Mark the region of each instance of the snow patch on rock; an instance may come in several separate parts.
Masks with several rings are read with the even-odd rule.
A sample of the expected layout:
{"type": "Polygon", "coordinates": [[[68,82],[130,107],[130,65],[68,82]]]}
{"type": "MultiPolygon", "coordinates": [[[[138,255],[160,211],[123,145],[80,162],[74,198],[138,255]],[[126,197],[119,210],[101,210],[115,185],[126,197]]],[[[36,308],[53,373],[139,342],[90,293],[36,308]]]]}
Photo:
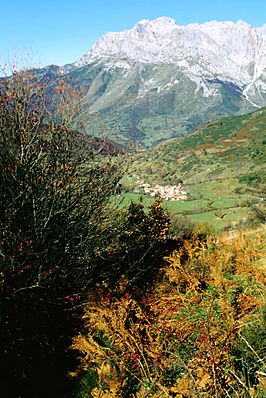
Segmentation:
{"type": "MultiPolygon", "coordinates": [[[[255,28],[243,21],[233,22],[227,21],[221,22],[213,21],[200,24],[196,23],[185,26],[178,26],[173,19],[168,17],[162,17],[152,20],[145,19],[139,22],[131,29],[121,32],[110,32],[97,40],[92,49],[82,56],[74,65],[79,67],[96,62],[104,63],[107,68],[120,68],[129,70],[140,64],[174,64],[196,84],[195,94],[203,88],[203,95],[207,97],[215,94],[215,89],[206,83],[207,80],[213,78],[232,83],[245,88],[243,94],[255,107],[257,103],[253,102],[253,93],[257,93],[265,90],[266,74],[266,24],[259,28],[255,28]]],[[[140,75],[143,85],[142,92],[157,87],[158,93],[163,89],[140,75]]]]}

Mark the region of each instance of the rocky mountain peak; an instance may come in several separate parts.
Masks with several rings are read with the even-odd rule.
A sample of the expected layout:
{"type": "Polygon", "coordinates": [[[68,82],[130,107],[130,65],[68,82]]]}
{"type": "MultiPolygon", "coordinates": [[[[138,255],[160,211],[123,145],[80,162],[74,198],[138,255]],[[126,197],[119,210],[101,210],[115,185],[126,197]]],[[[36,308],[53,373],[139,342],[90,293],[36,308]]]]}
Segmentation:
{"type": "Polygon", "coordinates": [[[135,30],[139,32],[148,31],[160,34],[162,34],[162,35],[171,31],[177,27],[176,23],[174,19],[169,17],[160,17],[153,20],[147,20],[145,19],[138,22],[133,28],[133,30],[135,30]]]}
{"type": "MultiPolygon", "coordinates": [[[[88,87],[90,95],[94,100],[91,104],[90,111],[97,112],[107,109],[129,108],[129,121],[132,117],[131,110],[136,109],[134,118],[138,119],[143,112],[158,117],[160,128],[165,129],[159,116],[164,112],[173,116],[176,121],[176,112],[180,112],[178,121],[185,121],[186,129],[199,124],[200,119],[206,120],[216,114],[236,113],[264,106],[266,99],[266,25],[255,28],[243,21],[211,21],[203,23],[195,23],[185,26],[177,25],[174,19],[167,17],[160,17],[153,20],[143,19],[132,28],[121,32],[110,32],[99,38],[91,49],[73,65],[73,69],[82,75],[84,66],[97,76],[88,87]]],[[[147,131],[148,122],[139,121],[138,131],[147,131]]]]}
{"type": "Polygon", "coordinates": [[[251,76],[242,77],[247,73],[241,66],[248,65],[249,70],[252,64],[257,64],[259,57],[264,63],[266,50],[266,25],[260,28],[255,28],[243,21],[233,22],[227,21],[221,22],[213,21],[200,24],[196,23],[185,26],[180,26],[176,24],[174,19],[167,17],[160,17],[153,20],[141,20],[131,29],[121,32],[109,32],[96,41],[92,49],[85,54],[74,64],[78,67],[98,61],[108,60],[113,66],[122,59],[142,63],[172,63],[181,64],[193,58],[193,63],[206,64],[211,65],[211,75],[215,70],[217,75],[232,79],[235,75],[236,81],[242,80],[245,85],[251,76]]]}

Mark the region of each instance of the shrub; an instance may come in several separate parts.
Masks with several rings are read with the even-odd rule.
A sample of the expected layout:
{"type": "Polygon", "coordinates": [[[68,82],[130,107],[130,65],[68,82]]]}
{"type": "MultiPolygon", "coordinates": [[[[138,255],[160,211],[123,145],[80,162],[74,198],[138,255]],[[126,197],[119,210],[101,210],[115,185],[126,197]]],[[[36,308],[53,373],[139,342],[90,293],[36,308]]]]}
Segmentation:
{"type": "Polygon", "coordinates": [[[265,302],[260,311],[252,322],[244,327],[239,336],[236,342],[234,353],[235,363],[236,368],[247,387],[250,388],[263,382],[263,375],[264,377],[264,387],[266,387],[265,379],[266,373],[266,306],[265,302]]]}
{"type": "Polygon", "coordinates": [[[259,204],[255,203],[256,204],[252,204],[250,207],[252,211],[254,218],[261,223],[265,224],[266,222],[266,207],[264,203],[263,204],[259,204]]]}
{"type": "Polygon", "coordinates": [[[73,108],[77,107],[78,95],[74,89],[66,93],[65,85],[59,80],[58,94],[55,100],[56,111],[52,120],[50,113],[51,100],[47,103],[47,92],[30,71],[24,71],[16,74],[2,82],[0,96],[0,146],[1,162],[0,187],[1,199],[0,214],[1,218],[0,233],[2,268],[5,280],[9,283],[11,290],[28,289],[33,287],[54,289],[58,292],[65,288],[76,290],[86,280],[93,265],[91,260],[100,240],[98,236],[102,230],[100,226],[107,216],[105,206],[113,193],[121,175],[118,167],[104,159],[97,159],[97,153],[91,148],[89,153],[83,153],[76,142],[76,134],[73,130],[73,120],[69,112],[70,102],[67,95],[73,100],[73,108]],[[67,109],[63,109],[65,102],[67,109]]]}
{"type": "Polygon", "coordinates": [[[265,352],[256,337],[264,337],[264,320],[253,337],[248,337],[249,326],[256,322],[258,313],[263,303],[263,288],[266,278],[265,271],[253,263],[262,256],[258,250],[262,243],[259,236],[254,243],[241,234],[235,241],[209,238],[203,242],[195,236],[187,241],[167,259],[168,266],[164,268],[154,287],[147,290],[140,295],[129,293],[127,278],[121,279],[115,290],[109,288],[107,284],[101,284],[89,294],[87,307],[84,317],[84,332],[75,338],[73,347],[79,350],[82,356],[80,368],[72,375],[83,374],[82,385],[88,369],[95,374],[94,380],[98,379],[89,394],[80,396],[105,397],[170,397],[174,396],[189,397],[226,397],[249,396],[262,397],[264,367],[258,358],[264,359],[265,352]],[[249,374],[260,369],[257,380],[251,379],[248,384],[241,368],[241,358],[244,358],[249,374]],[[246,354],[244,349],[238,346],[242,335],[256,351],[246,354]]]}
{"type": "Polygon", "coordinates": [[[195,228],[195,226],[188,218],[183,215],[176,215],[178,216],[173,215],[171,219],[171,227],[170,231],[171,235],[172,238],[181,241],[179,240],[189,239],[192,235],[195,228]]]}
{"type": "Polygon", "coordinates": [[[20,71],[0,81],[0,262],[1,356],[1,374],[9,389],[9,396],[36,396],[35,389],[44,396],[50,396],[51,390],[47,391],[48,385],[57,396],[64,393],[56,391],[62,381],[65,364],[69,365],[65,352],[69,338],[77,322],[72,317],[73,308],[80,306],[83,289],[88,288],[93,270],[97,265],[94,259],[99,253],[105,232],[103,225],[109,214],[106,209],[110,196],[114,193],[121,174],[121,168],[99,155],[99,149],[94,150],[92,139],[89,150],[84,153],[77,140],[76,129],[80,127],[79,114],[79,91],[76,87],[68,86],[52,67],[47,73],[29,70],[20,71]],[[55,363],[60,364],[61,369],[54,370],[55,363]],[[58,385],[50,387],[54,380],[58,385]],[[45,381],[45,372],[50,381],[45,381]]]}
{"type": "Polygon", "coordinates": [[[142,203],[131,203],[125,212],[121,212],[120,217],[112,220],[112,225],[109,225],[109,236],[108,241],[110,245],[106,244],[106,249],[101,258],[100,262],[102,271],[100,276],[98,273],[98,282],[104,278],[109,280],[109,283],[115,285],[123,275],[128,276],[129,284],[132,288],[135,286],[149,284],[156,275],[163,261],[163,256],[169,253],[170,232],[170,218],[168,214],[162,207],[161,199],[157,198],[146,214],[142,203]]]}

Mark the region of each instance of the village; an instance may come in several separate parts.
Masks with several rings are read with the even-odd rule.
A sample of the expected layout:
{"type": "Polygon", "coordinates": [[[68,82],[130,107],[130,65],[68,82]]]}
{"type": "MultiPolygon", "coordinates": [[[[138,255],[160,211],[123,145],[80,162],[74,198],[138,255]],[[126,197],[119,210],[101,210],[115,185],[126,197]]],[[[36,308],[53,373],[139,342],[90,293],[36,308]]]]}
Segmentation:
{"type": "Polygon", "coordinates": [[[152,197],[159,195],[162,199],[172,201],[186,200],[187,198],[187,192],[183,190],[182,184],[180,183],[177,185],[160,185],[158,184],[154,186],[152,186],[148,183],[146,183],[142,180],[140,180],[138,186],[134,190],[135,193],[143,193],[152,197]]]}

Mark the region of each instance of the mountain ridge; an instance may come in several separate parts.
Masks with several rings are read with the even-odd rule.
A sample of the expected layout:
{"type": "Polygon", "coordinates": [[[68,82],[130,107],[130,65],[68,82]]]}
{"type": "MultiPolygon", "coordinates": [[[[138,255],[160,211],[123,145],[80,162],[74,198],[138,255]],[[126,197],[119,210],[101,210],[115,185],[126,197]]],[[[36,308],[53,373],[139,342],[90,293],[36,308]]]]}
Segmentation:
{"type": "MultiPolygon", "coordinates": [[[[266,24],[259,28],[255,28],[241,20],[235,23],[229,21],[223,22],[212,21],[201,24],[195,23],[184,26],[176,25],[174,19],[166,17],[161,17],[154,20],[143,20],[139,22],[131,29],[121,32],[109,32],[96,41],[92,49],[83,55],[74,65],[79,67],[106,59],[108,68],[116,66],[127,69],[131,67],[130,62],[159,64],[164,63],[175,63],[183,70],[189,70],[192,75],[200,77],[204,71],[205,78],[215,77],[245,86],[245,96],[258,79],[263,78],[260,84],[265,91],[266,85],[264,80],[266,68],[266,24]],[[199,59],[205,61],[202,65],[199,59]]],[[[254,104],[258,107],[262,104],[254,104]]]]}
{"type": "Polygon", "coordinates": [[[233,22],[219,22],[213,21],[202,24],[195,23],[184,26],[177,25],[173,19],[168,17],[161,17],[154,20],[142,20],[131,29],[121,32],[110,32],[98,39],[92,48],[73,64],[62,69],[74,82],[84,88],[84,93],[82,109],[85,120],[88,119],[87,130],[89,134],[105,134],[110,138],[125,144],[129,141],[139,142],[147,147],[159,141],[189,133],[207,121],[231,114],[241,114],[263,107],[266,103],[266,24],[259,28],[255,28],[243,21],[233,22]]]}

